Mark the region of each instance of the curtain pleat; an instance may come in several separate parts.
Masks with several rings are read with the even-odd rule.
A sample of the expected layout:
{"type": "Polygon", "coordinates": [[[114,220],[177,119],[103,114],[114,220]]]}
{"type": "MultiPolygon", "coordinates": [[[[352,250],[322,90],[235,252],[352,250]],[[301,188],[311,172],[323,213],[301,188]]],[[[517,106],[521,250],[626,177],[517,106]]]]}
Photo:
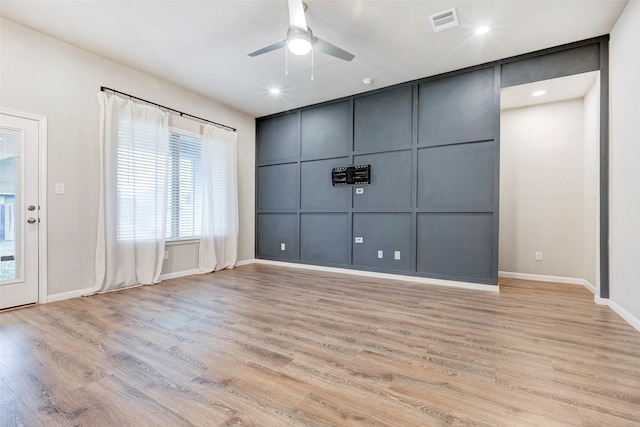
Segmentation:
{"type": "Polygon", "coordinates": [[[142,284],[158,283],[162,266],[165,243],[167,204],[167,182],[169,170],[169,137],[168,114],[155,107],[136,103],[128,99],[101,92],[97,94],[101,108],[99,141],[100,149],[100,196],[97,245],[95,264],[95,290],[102,292],[142,284]]]}
{"type": "Polygon", "coordinates": [[[199,249],[199,269],[202,274],[235,266],[237,259],[238,233],[238,210],[236,156],[236,145],[237,133],[204,123],[203,127],[202,148],[203,199],[201,234],[199,249]]]}

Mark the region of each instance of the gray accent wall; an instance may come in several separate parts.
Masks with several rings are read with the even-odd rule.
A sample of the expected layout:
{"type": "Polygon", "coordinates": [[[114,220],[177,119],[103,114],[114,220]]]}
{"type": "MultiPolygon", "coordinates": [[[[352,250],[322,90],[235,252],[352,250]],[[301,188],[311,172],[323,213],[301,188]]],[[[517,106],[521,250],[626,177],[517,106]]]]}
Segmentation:
{"type": "Polygon", "coordinates": [[[295,112],[259,119],[257,143],[257,257],[262,258],[467,281],[488,284],[497,284],[497,264],[494,260],[494,238],[497,234],[497,161],[498,113],[499,68],[488,66],[420,83],[411,84],[301,109],[295,112]],[[333,187],[330,181],[333,167],[371,164],[371,184],[333,187]]]}
{"type": "Polygon", "coordinates": [[[498,284],[499,110],[500,88],[532,81],[598,69],[600,61],[601,38],[484,65],[257,119],[257,181],[256,258],[394,273],[494,285],[498,284]],[[331,183],[332,167],[371,164],[371,184],[333,187],[331,183]]]}

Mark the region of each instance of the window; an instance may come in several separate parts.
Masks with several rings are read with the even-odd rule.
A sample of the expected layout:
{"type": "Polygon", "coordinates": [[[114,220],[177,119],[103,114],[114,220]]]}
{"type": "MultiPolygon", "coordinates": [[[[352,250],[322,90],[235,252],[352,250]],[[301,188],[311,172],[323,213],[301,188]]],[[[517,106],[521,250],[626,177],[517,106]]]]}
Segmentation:
{"type": "MultiPolygon", "coordinates": [[[[203,185],[202,141],[198,135],[190,134],[184,131],[172,129],[170,133],[170,160],[168,186],[168,204],[166,232],[166,240],[194,239],[201,237],[203,195],[206,190],[203,185]]],[[[227,235],[227,189],[226,154],[222,151],[224,147],[215,145],[213,155],[211,173],[209,180],[213,194],[214,235],[219,236],[227,235]]]]}
{"type": "Polygon", "coordinates": [[[202,139],[172,130],[169,139],[170,160],[168,186],[168,207],[166,229],[166,236],[167,240],[198,238],[201,233],[202,202],[203,198],[201,140],[202,139]]]}
{"type": "Polygon", "coordinates": [[[142,131],[132,133],[125,123],[120,123],[121,131],[118,135],[119,140],[117,166],[118,224],[117,228],[118,240],[129,240],[142,239],[157,240],[160,236],[157,231],[163,229],[157,221],[165,221],[165,240],[178,240],[197,239],[201,237],[203,199],[204,191],[212,191],[213,195],[214,236],[224,236],[227,232],[227,207],[226,156],[220,147],[213,147],[212,170],[209,180],[211,189],[203,187],[202,141],[199,135],[171,128],[169,134],[168,149],[159,149],[155,135],[142,131]],[[161,195],[165,190],[167,195],[166,220],[160,203],[161,195]],[[166,191],[163,183],[166,176],[166,191]]]}

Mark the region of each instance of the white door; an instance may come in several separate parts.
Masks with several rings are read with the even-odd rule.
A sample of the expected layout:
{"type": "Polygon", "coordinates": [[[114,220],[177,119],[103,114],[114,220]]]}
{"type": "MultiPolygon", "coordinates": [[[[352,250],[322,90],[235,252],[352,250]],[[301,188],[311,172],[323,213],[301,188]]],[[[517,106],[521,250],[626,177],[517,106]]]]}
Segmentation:
{"type": "Polygon", "coordinates": [[[39,288],[38,280],[39,204],[38,186],[39,182],[39,122],[9,114],[1,113],[0,118],[0,309],[38,302],[39,288]]]}

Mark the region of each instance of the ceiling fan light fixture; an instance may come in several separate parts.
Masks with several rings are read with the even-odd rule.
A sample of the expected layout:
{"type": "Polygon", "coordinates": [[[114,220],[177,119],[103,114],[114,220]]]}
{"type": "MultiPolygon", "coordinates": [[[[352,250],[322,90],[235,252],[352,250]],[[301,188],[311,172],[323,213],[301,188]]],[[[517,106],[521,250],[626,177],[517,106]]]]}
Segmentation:
{"type": "Polygon", "coordinates": [[[311,30],[305,31],[295,27],[290,27],[288,31],[287,38],[287,47],[290,52],[296,55],[306,55],[311,51],[312,45],[311,41],[312,39],[311,30]]]}

